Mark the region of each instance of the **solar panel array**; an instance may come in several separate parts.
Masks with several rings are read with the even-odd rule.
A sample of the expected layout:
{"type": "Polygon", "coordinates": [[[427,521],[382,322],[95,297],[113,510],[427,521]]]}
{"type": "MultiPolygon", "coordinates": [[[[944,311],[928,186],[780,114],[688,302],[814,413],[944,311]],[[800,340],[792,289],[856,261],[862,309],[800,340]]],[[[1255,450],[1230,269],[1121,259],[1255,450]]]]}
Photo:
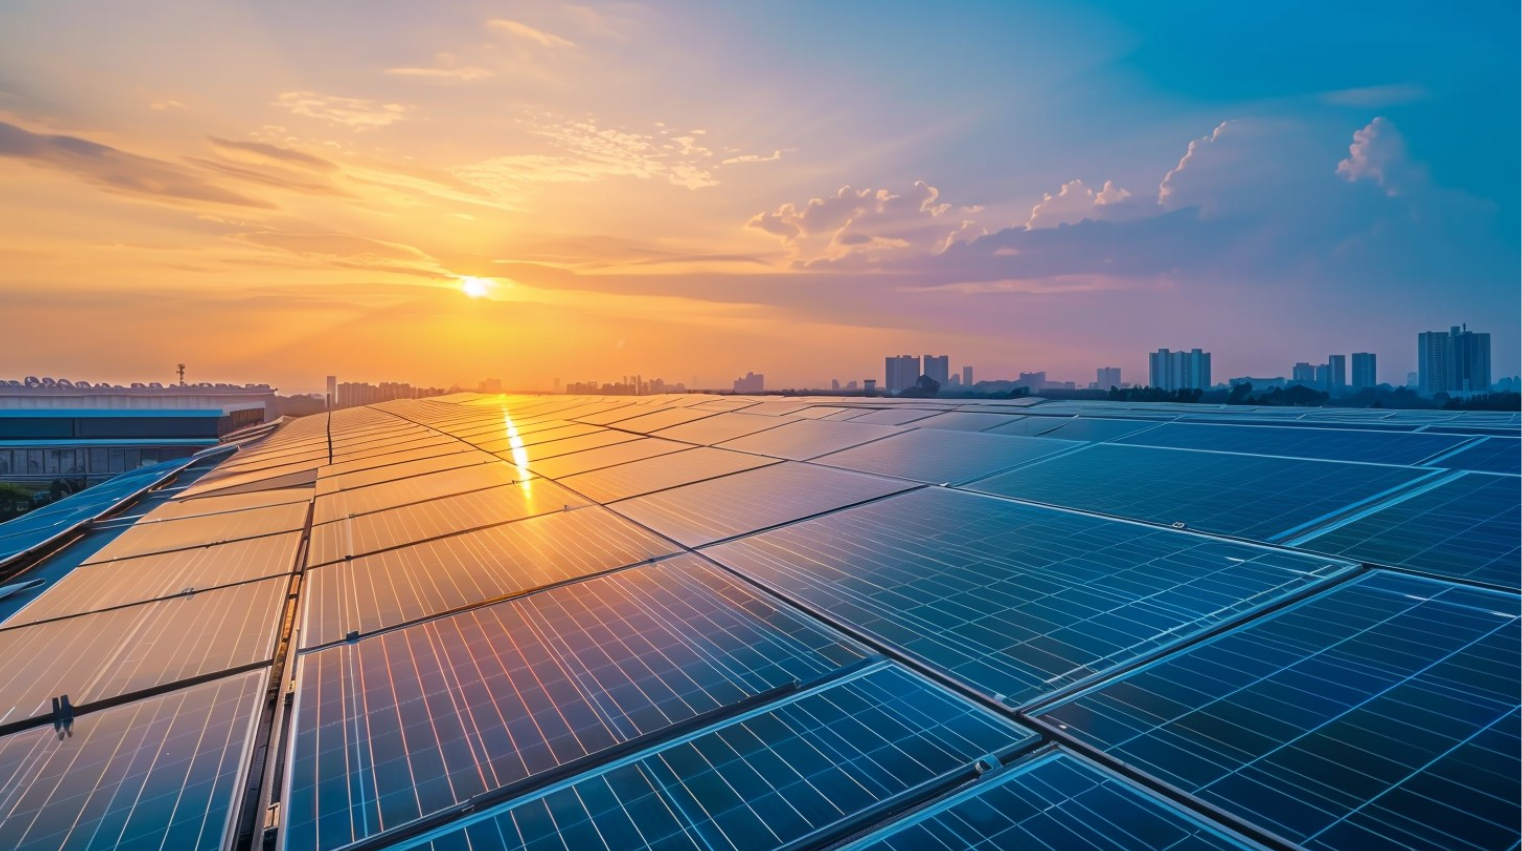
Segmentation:
{"type": "Polygon", "coordinates": [[[1521,846],[1522,640],[1518,416],[1509,414],[1242,408],[1019,400],[971,402],[861,398],[454,396],[360,407],[286,422],[195,459],[138,471],[0,527],[0,762],[0,847],[191,849],[806,849],[1515,849],[1521,846]]]}

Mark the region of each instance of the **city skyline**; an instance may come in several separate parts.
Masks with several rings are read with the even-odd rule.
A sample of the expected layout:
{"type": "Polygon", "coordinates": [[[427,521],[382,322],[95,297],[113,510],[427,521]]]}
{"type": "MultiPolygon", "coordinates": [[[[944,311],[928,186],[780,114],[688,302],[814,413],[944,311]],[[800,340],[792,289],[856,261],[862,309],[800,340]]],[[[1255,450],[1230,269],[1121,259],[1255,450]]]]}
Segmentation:
{"type": "MultiPolygon", "coordinates": [[[[108,380],[168,379],[168,365],[189,360],[210,380],[257,379],[294,389],[321,390],[312,369],[472,386],[483,363],[512,387],[555,375],[689,374],[699,351],[709,386],[760,367],[776,387],[813,382],[822,362],[842,377],[875,375],[880,351],[957,351],[991,375],[1037,369],[1083,381],[1102,363],[1142,375],[1140,354],[1179,339],[1217,353],[1219,375],[1245,375],[1325,349],[1378,352],[1390,376],[1416,369],[1410,332],[1518,314],[1517,80],[1516,10],[1487,5],[1464,17],[1417,5],[1387,8],[1374,22],[1358,4],[1279,6],[1268,20],[1242,10],[1133,9],[1122,5],[969,4],[976,28],[913,6],[748,10],[701,4],[384,7],[339,3],[321,9],[209,1],[102,9],[73,2],[11,4],[0,15],[1,292],[26,318],[10,327],[13,372],[108,380]],[[360,15],[374,38],[346,38],[360,15]],[[1322,38],[1328,31],[1365,32],[1363,40],[1322,38]]],[[[1493,326],[1496,375],[1518,373],[1518,324],[1493,326]]]]}

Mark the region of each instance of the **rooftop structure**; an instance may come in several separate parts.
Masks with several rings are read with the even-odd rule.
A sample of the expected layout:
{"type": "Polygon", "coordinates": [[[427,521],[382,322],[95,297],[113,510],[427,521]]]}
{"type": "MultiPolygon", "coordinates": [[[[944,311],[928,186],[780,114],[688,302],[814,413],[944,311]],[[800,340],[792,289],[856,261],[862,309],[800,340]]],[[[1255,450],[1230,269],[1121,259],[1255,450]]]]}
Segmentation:
{"type": "Polygon", "coordinates": [[[844,397],[649,396],[486,396],[465,393],[340,410],[236,433],[198,456],[131,473],[0,527],[0,848],[463,849],[1083,848],[1355,851],[1405,847],[1515,848],[1519,835],[1520,417],[1507,413],[1267,408],[1018,399],[992,402],[844,397]]]}

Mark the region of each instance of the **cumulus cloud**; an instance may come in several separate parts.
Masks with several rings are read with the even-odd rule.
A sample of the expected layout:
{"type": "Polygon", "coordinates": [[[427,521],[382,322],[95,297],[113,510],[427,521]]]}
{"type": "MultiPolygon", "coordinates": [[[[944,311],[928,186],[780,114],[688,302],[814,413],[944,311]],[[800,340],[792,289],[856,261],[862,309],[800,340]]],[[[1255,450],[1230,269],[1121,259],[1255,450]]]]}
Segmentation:
{"type": "Polygon", "coordinates": [[[411,107],[395,103],[382,103],[366,99],[323,95],[309,91],[293,91],[279,94],[273,104],[286,109],[295,115],[311,118],[359,130],[365,130],[385,127],[405,119],[411,107]]]}
{"type": "Polygon", "coordinates": [[[535,43],[545,48],[570,48],[576,46],[574,42],[556,35],[540,30],[518,21],[506,19],[491,19],[487,24],[490,29],[508,34],[516,38],[535,43]]]}
{"type": "Polygon", "coordinates": [[[970,226],[968,222],[953,226],[942,218],[953,206],[940,200],[938,189],[918,180],[907,194],[898,195],[886,189],[842,187],[832,195],[813,198],[802,205],[786,202],[773,211],[757,213],[745,226],[779,237],[792,251],[798,263],[837,262],[848,259],[876,260],[888,254],[914,250],[935,251],[950,243],[947,235],[970,226]]]}
{"type": "Polygon", "coordinates": [[[0,157],[11,157],[63,171],[113,193],[168,203],[206,203],[251,208],[274,208],[270,203],[233,192],[209,182],[193,171],[167,162],[134,154],[74,136],[34,133],[9,123],[0,122],[0,157]]]}
{"type": "Polygon", "coordinates": [[[1391,121],[1382,117],[1375,117],[1368,125],[1354,133],[1348,156],[1337,165],[1336,173],[1350,182],[1368,179],[1384,189],[1387,195],[1392,197],[1409,192],[1427,182],[1425,169],[1411,160],[1404,137],[1391,121]]]}
{"type": "Polygon", "coordinates": [[[1082,180],[1074,180],[1062,185],[1056,195],[1045,193],[1041,202],[1034,206],[1025,226],[1029,229],[1040,227],[1054,227],[1060,224],[1073,224],[1088,218],[1095,218],[1097,208],[1114,206],[1131,197],[1130,191],[1114,186],[1112,181],[1106,181],[1098,192],[1087,187],[1082,180]]]}

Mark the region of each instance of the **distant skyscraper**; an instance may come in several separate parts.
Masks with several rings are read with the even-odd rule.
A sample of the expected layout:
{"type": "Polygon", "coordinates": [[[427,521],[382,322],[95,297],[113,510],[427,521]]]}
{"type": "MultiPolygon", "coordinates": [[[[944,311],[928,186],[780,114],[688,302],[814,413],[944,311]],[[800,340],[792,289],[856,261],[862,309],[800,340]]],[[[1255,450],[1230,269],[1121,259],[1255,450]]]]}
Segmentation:
{"type": "Polygon", "coordinates": [[[1205,389],[1211,387],[1211,354],[1196,348],[1188,352],[1174,352],[1163,348],[1149,355],[1149,382],[1151,386],[1170,391],[1185,389],[1205,389]]]}
{"type": "Polygon", "coordinates": [[[962,384],[964,388],[970,388],[974,385],[973,372],[973,366],[969,365],[965,365],[962,369],[962,384]]]}
{"type": "Polygon", "coordinates": [[[831,389],[834,391],[838,391],[842,388],[839,379],[831,379],[831,389]]]}
{"type": "Polygon", "coordinates": [[[1307,362],[1297,362],[1293,368],[1291,381],[1298,384],[1312,385],[1316,383],[1315,367],[1311,364],[1307,362]]]}
{"type": "MultiPolygon", "coordinates": [[[[863,382],[863,391],[866,396],[876,396],[876,379],[865,379],[863,382]]],[[[850,384],[855,385],[854,381],[850,384]]]]}
{"type": "Polygon", "coordinates": [[[1419,386],[1419,372],[1407,372],[1406,387],[1414,389],[1419,386]]]}
{"type": "Polygon", "coordinates": [[[337,399],[337,376],[329,375],[326,380],[327,396],[327,404],[330,408],[336,407],[337,399]]]}
{"type": "Polygon", "coordinates": [[[1353,353],[1352,360],[1351,388],[1356,392],[1365,389],[1377,387],[1376,355],[1372,353],[1353,353]]]}
{"type": "Polygon", "coordinates": [[[764,375],[747,372],[746,376],[735,379],[732,390],[736,393],[745,393],[749,394],[760,393],[764,392],[764,375]]]}
{"type": "Polygon", "coordinates": [[[888,356],[885,361],[886,371],[884,388],[887,393],[898,393],[915,385],[921,373],[920,358],[908,355],[888,356]]]}
{"type": "Polygon", "coordinates": [[[1452,326],[1449,332],[1421,332],[1418,337],[1418,391],[1424,395],[1430,396],[1441,392],[1451,394],[1483,393],[1490,391],[1490,333],[1469,332],[1465,326],[1452,326]]]}
{"type": "Polygon", "coordinates": [[[1117,367],[1102,367],[1097,369],[1097,388],[1103,390],[1107,390],[1113,387],[1118,388],[1121,384],[1121,370],[1117,367]]]}
{"type": "Polygon", "coordinates": [[[949,378],[946,386],[959,388],[961,385],[961,380],[960,375],[953,373],[949,378]]]}
{"type": "Polygon", "coordinates": [[[937,356],[926,354],[923,359],[923,374],[934,380],[940,385],[947,385],[949,378],[949,356],[945,355],[937,356]]]}
{"type": "Polygon", "coordinates": [[[1043,371],[1028,373],[1020,373],[1015,383],[1018,386],[1024,386],[1029,388],[1033,391],[1039,391],[1046,388],[1047,384],[1047,374],[1043,371]]]}
{"type": "Polygon", "coordinates": [[[1314,386],[1318,389],[1324,392],[1330,392],[1330,367],[1326,364],[1322,364],[1314,367],[1314,386]]]}
{"type": "Polygon", "coordinates": [[[1347,359],[1345,355],[1328,355],[1328,383],[1323,389],[1335,395],[1343,395],[1347,389],[1347,359]]]}

